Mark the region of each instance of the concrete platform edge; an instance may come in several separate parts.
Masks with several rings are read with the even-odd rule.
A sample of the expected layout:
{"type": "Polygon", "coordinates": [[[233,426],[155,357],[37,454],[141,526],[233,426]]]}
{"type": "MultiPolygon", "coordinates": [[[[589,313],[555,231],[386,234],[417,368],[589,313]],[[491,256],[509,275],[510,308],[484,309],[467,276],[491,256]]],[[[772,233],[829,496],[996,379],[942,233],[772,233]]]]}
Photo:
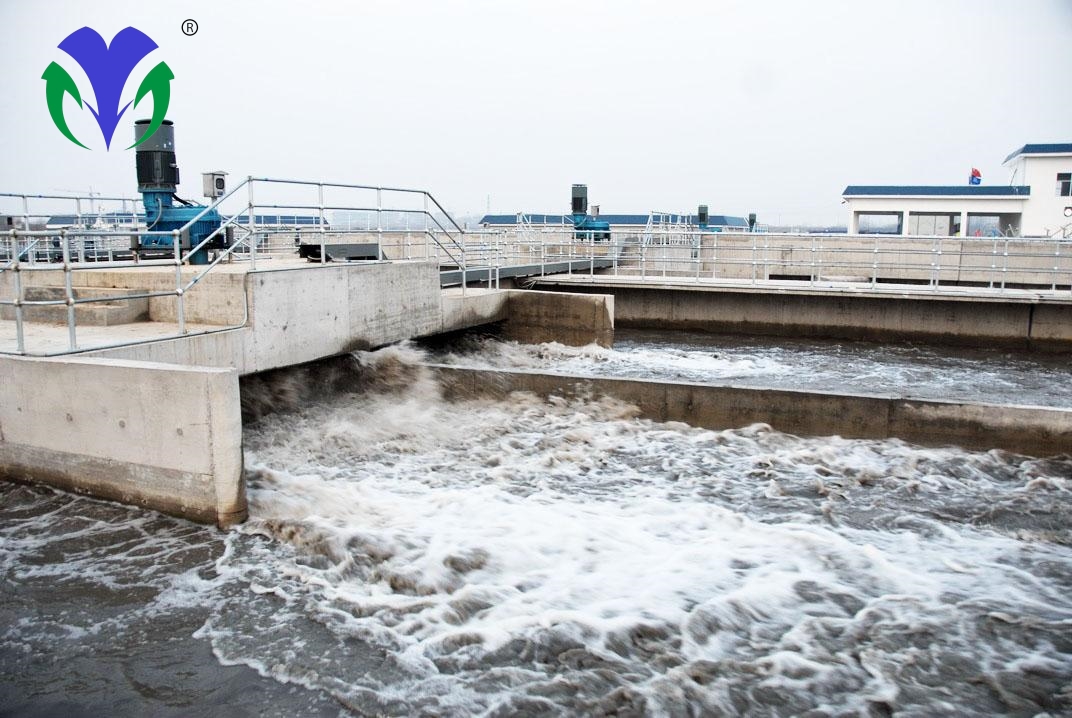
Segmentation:
{"type": "Polygon", "coordinates": [[[679,421],[698,427],[721,430],[762,422],[787,433],[816,436],[838,435],[846,438],[875,439],[897,438],[927,446],[953,445],[972,450],[1000,449],[1030,456],[1048,456],[1072,452],[1072,409],[913,399],[878,395],[858,395],[598,377],[430,365],[442,382],[447,398],[502,397],[514,391],[527,391],[542,396],[554,395],[576,397],[605,395],[636,405],[644,418],[660,421],[679,421]]]}

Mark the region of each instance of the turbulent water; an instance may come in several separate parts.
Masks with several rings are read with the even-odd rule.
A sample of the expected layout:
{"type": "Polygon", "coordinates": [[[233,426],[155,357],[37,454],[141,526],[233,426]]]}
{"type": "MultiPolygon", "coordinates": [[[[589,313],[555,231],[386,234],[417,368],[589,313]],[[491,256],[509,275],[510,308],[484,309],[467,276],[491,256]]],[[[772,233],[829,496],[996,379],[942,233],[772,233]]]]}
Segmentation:
{"type": "Polygon", "coordinates": [[[571,347],[555,343],[529,345],[471,336],[436,350],[436,360],[452,364],[595,375],[851,393],[875,393],[929,399],[946,399],[1065,407],[1072,406],[1072,369],[1066,356],[1027,354],[995,349],[949,349],[921,345],[775,339],[745,336],[726,336],[675,331],[618,330],[613,350],[597,346],[571,347]]]}
{"type": "MultiPolygon", "coordinates": [[[[177,622],[176,645],[210,647],[220,665],[253,668],[274,688],[253,698],[283,714],[339,711],[368,715],[938,715],[1057,715],[1072,712],[1072,458],[1035,459],[1003,453],[920,448],[900,442],[799,438],[759,425],[719,432],[637,419],[633,407],[613,401],[545,401],[519,393],[504,401],[445,402],[411,347],[356,354],[310,390],[309,377],[271,376],[245,386],[250,521],[226,534],[108,504],[22,488],[1,488],[0,561],[5,599],[0,644],[8,695],[32,691],[32,671],[59,649],[78,655],[157,645],[152,632],[177,622]],[[76,606],[75,595],[116,597],[116,605],[76,606]],[[309,399],[327,384],[333,396],[309,399]]],[[[233,694],[198,676],[187,680],[189,706],[233,705],[233,694]]],[[[146,679],[133,668],[121,685],[146,679]]]]}

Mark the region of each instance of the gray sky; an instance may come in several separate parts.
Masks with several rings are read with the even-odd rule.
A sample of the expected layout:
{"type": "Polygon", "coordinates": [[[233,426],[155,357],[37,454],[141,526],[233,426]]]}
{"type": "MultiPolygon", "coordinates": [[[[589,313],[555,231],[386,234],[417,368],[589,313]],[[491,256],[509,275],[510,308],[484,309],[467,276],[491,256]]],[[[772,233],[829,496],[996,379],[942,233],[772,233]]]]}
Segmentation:
{"type": "Polygon", "coordinates": [[[1072,142],[1072,0],[825,1],[589,2],[574,0],[439,2],[295,2],[0,0],[0,191],[94,190],[131,195],[136,191],[132,152],[125,151],[134,117],[149,116],[148,108],[126,111],[109,153],[89,112],[66,99],[70,128],[92,151],[76,147],[61,136],[48,116],[41,73],[53,59],[67,69],[92,103],[92,91],[74,61],[55,47],[68,33],[89,24],[108,40],[129,24],[145,32],[161,46],[134,72],[123,94],[131,99],[147,69],[164,59],[176,73],[169,118],[175,121],[182,196],[200,197],[200,171],[221,168],[232,173],[427,187],[455,213],[482,214],[489,194],[492,211],[565,212],[571,183],[584,181],[603,212],[683,211],[705,202],[714,213],[759,213],[761,222],[845,222],[839,195],[846,184],[964,184],[971,167],[980,168],[985,184],[1007,184],[1004,155],[1027,142],[1072,142]],[[200,23],[195,37],[181,34],[186,17],[200,23]]]}

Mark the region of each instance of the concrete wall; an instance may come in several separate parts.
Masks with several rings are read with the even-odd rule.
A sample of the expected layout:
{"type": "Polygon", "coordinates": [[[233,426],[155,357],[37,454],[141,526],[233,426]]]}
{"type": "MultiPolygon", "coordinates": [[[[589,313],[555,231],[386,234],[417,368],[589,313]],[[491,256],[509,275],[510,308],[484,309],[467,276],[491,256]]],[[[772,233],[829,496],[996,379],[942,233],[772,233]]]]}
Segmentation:
{"type": "Polygon", "coordinates": [[[242,375],[301,363],[358,349],[367,349],[418,336],[436,333],[442,329],[442,314],[437,266],[433,263],[403,262],[398,263],[303,265],[282,269],[261,271],[238,276],[246,286],[237,289],[249,295],[250,317],[248,326],[235,330],[88,353],[97,356],[236,368],[242,375]]]}
{"type": "Polygon", "coordinates": [[[715,332],[876,340],[911,339],[944,344],[986,346],[999,345],[1055,351],[1072,351],[1072,304],[1065,302],[1024,302],[985,299],[879,296],[766,289],[753,291],[719,288],[600,285],[593,286],[540,281],[540,286],[584,292],[612,293],[615,298],[615,315],[618,326],[691,329],[715,332]]]}
{"type": "Polygon", "coordinates": [[[454,399],[481,396],[503,397],[513,391],[528,391],[543,396],[608,395],[638,406],[645,418],[661,421],[678,421],[710,429],[736,428],[754,423],[766,423],[778,430],[801,435],[838,435],[849,438],[880,439],[895,437],[925,445],[955,445],[971,449],[999,449],[1036,456],[1046,456],[1068,452],[1072,446],[1072,410],[919,400],[877,395],[871,396],[608,378],[589,378],[557,374],[543,374],[505,370],[494,371],[434,365],[448,397],[454,399]]]}
{"type": "Polygon", "coordinates": [[[464,295],[458,287],[442,291],[442,321],[440,332],[450,332],[462,330],[477,326],[504,321],[507,317],[507,302],[510,291],[502,291],[473,288],[467,288],[464,295]]]}
{"type": "Polygon", "coordinates": [[[1072,206],[1072,197],[1059,196],[1056,191],[1058,173],[1072,173],[1072,156],[1025,155],[1018,158],[1015,162],[1024,178],[1024,184],[1031,186],[1031,200],[1025,205],[1023,217],[1023,234],[1048,235],[1072,223],[1072,218],[1064,217],[1064,208],[1072,206]]]}
{"type": "Polygon", "coordinates": [[[538,343],[555,341],[567,345],[582,346],[593,342],[608,347],[613,345],[614,315],[614,297],[607,294],[580,295],[568,293],[524,290],[512,290],[508,292],[507,309],[507,319],[504,325],[504,337],[525,343],[538,343]]]}
{"type": "MultiPolygon", "coordinates": [[[[228,265],[220,265],[186,293],[184,300],[185,320],[190,323],[226,326],[241,325],[245,316],[245,265],[236,265],[233,272],[228,265]]],[[[87,264],[88,269],[71,273],[73,286],[97,289],[112,288],[150,292],[173,292],[177,286],[174,267],[149,266],[131,269],[92,269],[92,264],[87,264]]],[[[177,299],[173,297],[154,297],[149,300],[149,320],[161,322],[177,322],[177,299]]],[[[62,270],[22,271],[23,287],[44,286],[62,287],[65,281],[62,270]]],[[[10,299],[14,297],[12,272],[0,273],[0,297],[10,299]]],[[[182,270],[183,282],[190,282],[204,267],[186,267],[182,270]]]]}
{"type": "Polygon", "coordinates": [[[246,505],[242,472],[241,425],[238,376],[234,370],[85,358],[48,359],[0,357],[0,386],[4,387],[0,410],[0,475],[10,480],[44,483],[55,487],[153,509],[198,521],[226,526],[245,519],[246,505]]]}

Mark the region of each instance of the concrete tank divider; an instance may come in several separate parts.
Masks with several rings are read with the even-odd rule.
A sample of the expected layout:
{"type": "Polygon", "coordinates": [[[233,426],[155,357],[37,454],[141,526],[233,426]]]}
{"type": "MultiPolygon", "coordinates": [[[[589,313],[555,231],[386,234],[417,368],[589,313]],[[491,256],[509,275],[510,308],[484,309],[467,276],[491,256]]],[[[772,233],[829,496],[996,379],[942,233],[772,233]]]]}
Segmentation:
{"type": "Polygon", "coordinates": [[[976,450],[1000,449],[1032,456],[1047,456],[1072,452],[1072,410],[1046,407],[998,405],[952,401],[922,400],[882,395],[858,395],[685,383],[459,367],[432,364],[449,400],[482,397],[502,398],[514,391],[526,391],[542,396],[609,396],[638,406],[643,417],[660,421],[678,421],[709,429],[729,429],[762,422],[787,433],[816,436],[837,435],[847,438],[874,439],[897,438],[927,446],[953,445],[976,450]]]}
{"type": "Polygon", "coordinates": [[[0,386],[4,387],[0,408],[0,476],[10,480],[42,484],[151,509],[223,527],[245,520],[247,513],[243,476],[242,441],[238,372],[233,369],[173,365],[115,359],[74,357],[50,358],[0,357],[0,386]]]}
{"type": "Polygon", "coordinates": [[[803,287],[742,287],[671,284],[596,275],[594,279],[561,276],[538,279],[535,285],[542,289],[613,295],[616,326],[799,337],[818,337],[871,340],[905,339],[949,345],[1018,347],[1059,353],[1072,351],[1072,304],[1067,299],[1014,296],[978,296],[917,292],[817,289],[803,287]]]}
{"type": "Polygon", "coordinates": [[[508,290],[506,311],[507,319],[504,325],[505,337],[525,343],[538,343],[554,341],[567,345],[582,346],[593,342],[605,347],[613,346],[614,316],[614,297],[609,294],[591,294],[585,295],[562,292],[527,290],[508,290]]]}

